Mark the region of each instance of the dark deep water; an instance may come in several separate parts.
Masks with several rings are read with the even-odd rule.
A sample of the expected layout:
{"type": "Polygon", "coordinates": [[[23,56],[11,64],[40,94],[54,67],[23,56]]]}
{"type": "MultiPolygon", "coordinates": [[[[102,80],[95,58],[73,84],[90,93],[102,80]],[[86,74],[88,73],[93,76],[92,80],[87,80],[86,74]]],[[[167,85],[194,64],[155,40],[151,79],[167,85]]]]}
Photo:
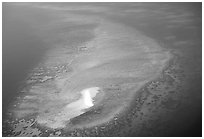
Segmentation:
{"type": "Polygon", "coordinates": [[[35,30],[33,26],[40,21],[43,23],[43,20],[48,20],[42,15],[34,16],[37,12],[31,9],[21,9],[11,5],[3,4],[3,42],[3,47],[2,62],[3,72],[2,76],[3,86],[2,84],[3,90],[2,100],[3,106],[3,119],[5,111],[6,112],[9,105],[17,95],[18,91],[22,85],[22,83],[26,77],[28,72],[40,61],[43,54],[48,46],[43,40],[41,34],[38,34],[39,29],[35,30]],[[42,18],[40,20],[35,18],[42,18]],[[34,22],[31,24],[28,22],[34,22]]]}
{"type": "Polygon", "coordinates": [[[16,98],[25,84],[26,79],[31,70],[37,66],[43,59],[46,52],[57,44],[67,43],[63,41],[69,41],[69,46],[75,45],[88,40],[94,36],[88,32],[83,33],[76,35],[64,38],[57,37],[57,33],[73,31],[74,30],[80,30],[80,28],[91,28],[96,26],[94,25],[77,25],[67,22],[55,25],[54,28],[49,26],[51,22],[52,23],[61,19],[61,13],[53,10],[41,9],[36,9],[35,7],[27,6],[22,7],[18,5],[5,3],[4,2],[2,12],[2,18],[3,22],[2,29],[3,33],[2,38],[2,73],[2,101],[3,105],[2,110],[3,119],[6,118],[6,113],[10,105],[16,98]]]}
{"type": "MultiPolygon", "coordinates": [[[[125,7],[121,4],[116,5],[102,4],[105,6],[112,7],[114,14],[109,13],[100,15],[113,21],[122,23],[128,26],[134,27],[146,35],[160,42],[162,47],[180,52],[182,56],[179,60],[185,71],[188,76],[186,80],[184,91],[188,94],[189,99],[185,106],[176,111],[175,116],[176,117],[174,122],[176,123],[180,120],[187,122],[192,119],[196,119],[192,126],[184,131],[178,130],[182,127],[176,126],[178,132],[175,132],[175,136],[200,136],[202,133],[202,100],[201,96],[202,88],[202,46],[202,29],[201,21],[202,17],[201,10],[202,6],[201,3],[168,3],[164,4],[150,3],[151,4],[139,6],[142,12],[134,13],[123,14],[121,11],[129,8],[134,9],[139,8],[127,3],[125,7]],[[161,13],[165,11],[166,13],[179,14],[184,14],[188,12],[192,13],[192,16],[182,17],[173,21],[173,16],[171,17],[161,13]],[[166,9],[159,11],[158,9],[162,8],[166,9]],[[183,118],[184,114],[188,118],[183,118]],[[188,114],[190,110],[191,114],[188,114]]],[[[41,25],[44,25],[57,18],[53,13],[41,10],[39,11],[34,8],[17,8],[11,5],[4,4],[3,5],[3,15],[2,19],[3,23],[2,30],[3,28],[2,49],[2,82],[3,82],[2,86],[3,120],[9,105],[18,94],[18,90],[29,71],[42,60],[43,55],[50,46],[51,45],[44,41],[46,34],[41,33],[41,25]]],[[[81,14],[89,14],[91,13],[82,11],[81,14]]]]}

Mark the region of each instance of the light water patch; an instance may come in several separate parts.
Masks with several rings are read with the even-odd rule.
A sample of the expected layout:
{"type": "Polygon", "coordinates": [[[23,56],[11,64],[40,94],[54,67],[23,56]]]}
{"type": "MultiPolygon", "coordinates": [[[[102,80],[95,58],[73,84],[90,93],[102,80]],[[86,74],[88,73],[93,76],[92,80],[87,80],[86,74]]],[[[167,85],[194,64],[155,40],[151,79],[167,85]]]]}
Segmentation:
{"type": "Polygon", "coordinates": [[[90,107],[94,105],[93,103],[93,99],[91,98],[94,98],[99,91],[99,88],[97,87],[93,87],[91,88],[85,89],[81,91],[81,93],[83,97],[84,103],[85,105],[90,107]]]}
{"type": "Polygon", "coordinates": [[[93,99],[96,95],[96,94],[100,92],[99,89],[99,87],[90,87],[92,88],[87,88],[81,91],[81,97],[77,100],[73,102],[66,105],[62,110],[57,113],[45,115],[39,115],[37,118],[37,123],[45,125],[48,127],[55,129],[58,128],[64,128],[69,120],[82,114],[86,112],[84,110],[93,106],[94,106],[93,99]]]}
{"type": "Polygon", "coordinates": [[[15,112],[19,117],[27,116],[31,114],[36,114],[36,122],[41,125],[54,129],[59,128],[74,128],[77,126],[97,125],[104,122],[112,119],[116,113],[123,112],[127,105],[132,101],[133,97],[132,97],[144,84],[157,77],[161,72],[170,57],[168,52],[162,49],[157,42],[150,38],[143,35],[138,31],[123,25],[106,21],[104,20],[97,28],[95,31],[96,36],[88,45],[95,46],[90,51],[74,53],[71,62],[69,60],[68,54],[63,52],[66,49],[59,47],[52,49],[51,54],[47,53],[46,59],[43,63],[43,67],[46,67],[45,70],[46,75],[55,72],[59,73],[53,79],[34,84],[28,90],[29,94],[25,102],[20,102],[27,104],[18,106],[27,106],[22,108],[18,107],[15,112]],[[89,110],[89,108],[103,106],[103,108],[99,114],[86,116],[81,122],[80,119],[76,125],[69,126],[70,121],[89,110]],[[95,98],[96,94],[100,92],[98,87],[90,87],[93,86],[100,86],[104,91],[104,87],[112,85],[116,85],[120,86],[125,83],[128,84],[128,89],[133,82],[134,84],[134,89],[130,90],[124,89],[126,90],[117,89],[102,93],[95,98]],[[72,72],[64,72],[62,65],[70,68],[72,72]],[[33,108],[31,112],[25,110],[33,108]],[[36,96],[33,98],[30,96],[36,96]]]}

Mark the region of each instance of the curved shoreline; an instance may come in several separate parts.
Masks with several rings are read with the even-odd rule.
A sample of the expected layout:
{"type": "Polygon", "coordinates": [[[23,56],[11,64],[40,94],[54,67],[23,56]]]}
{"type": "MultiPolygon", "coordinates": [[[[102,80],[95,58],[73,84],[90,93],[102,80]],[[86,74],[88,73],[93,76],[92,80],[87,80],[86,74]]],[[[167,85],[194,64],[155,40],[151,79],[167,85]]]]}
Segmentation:
{"type": "Polygon", "coordinates": [[[4,31],[4,52],[11,48],[11,54],[6,56],[3,62],[10,65],[2,75],[12,82],[3,81],[3,105],[2,136],[19,136],[24,137],[29,136],[56,137],[60,136],[67,137],[129,137],[202,136],[202,48],[201,32],[202,24],[201,3],[194,4],[190,3],[181,4],[165,3],[99,3],[3,3],[4,31]],[[96,86],[102,90],[93,98],[95,102],[86,104],[93,107],[83,109],[82,113],[77,112],[72,115],[69,111],[84,107],[82,100],[83,96],[80,92],[86,88],[90,88],[96,86]],[[27,63],[34,69],[28,73],[24,73],[27,63]],[[15,79],[19,76],[23,77],[20,82],[15,79]],[[7,60],[14,56],[15,60],[7,60]],[[72,106],[67,111],[66,106],[72,106]],[[17,68],[15,62],[19,61],[17,68]],[[36,57],[39,60],[34,63],[36,57]],[[26,74],[30,74],[25,80],[26,74]],[[74,118],[69,118],[71,114],[74,118]],[[43,55],[39,56],[42,51],[43,55]]]}
{"type": "MultiPolygon", "coordinates": [[[[121,52],[125,52],[126,51],[128,52],[127,56],[129,57],[129,54],[131,54],[131,55],[134,54],[134,53],[131,52],[131,53],[128,52],[129,50],[128,50],[129,48],[126,50],[126,47],[123,48],[124,50],[120,52],[120,51],[118,51],[119,50],[117,46],[116,49],[114,48],[115,47],[115,45],[113,46],[114,49],[112,50],[110,49],[111,51],[115,52],[115,50],[118,50],[116,52],[118,51],[119,52],[119,54],[121,53],[123,55],[123,53],[121,53],[121,52]],[[114,51],[113,50],[114,50],[114,51]]],[[[120,79],[120,78],[117,79],[116,77],[116,80],[118,80],[117,82],[115,82],[115,80],[111,81],[110,83],[106,83],[106,85],[105,86],[108,85],[108,84],[113,83],[113,84],[116,83],[116,84],[119,83],[120,84],[124,82],[124,79],[123,78],[121,78],[121,81],[118,80],[118,79],[120,79]],[[118,82],[118,81],[120,81],[118,82]],[[120,83],[120,82],[122,82],[120,83]]],[[[158,53],[157,51],[161,52],[161,51],[163,52],[163,50],[160,50],[160,47],[159,46],[156,46],[156,47],[158,47],[158,49],[156,49],[156,52],[155,55],[156,57],[153,57],[157,59],[157,53],[158,53]],[[159,49],[159,50],[158,49],[159,49]]],[[[148,38],[143,38],[143,36],[141,37],[141,36],[139,36],[139,39],[142,38],[142,40],[145,40],[148,39],[147,41],[148,43],[152,43],[151,40],[148,39],[148,38]],[[149,42],[148,41],[149,41],[149,42]]],[[[103,85],[104,88],[104,82],[101,83],[101,81],[100,80],[103,79],[101,78],[101,79],[99,78],[98,85],[103,85]]],[[[64,81],[68,82],[66,81],[67,79],[66,79],[63,77],[64,79],[63,79],[62,82],[57,83],[59,84],[63,83],[64,81]],[[65,79],[65,80],[64,79],[65,79]],[[64,81],[63,81],[64,80],[64,81]]],[[[79,76],[79,77],[81,76],[82,77],[82,80],[84,78],[86,79],[86,76],[84,77],[84,75],[83,74],[79,76]]],[[[73,75],[70,76],[70,75],[68,75],[68,78],[71,78],[71,76],[73,76],[73,77],[76,76],[74,73],[73,75]]],[[[82,69],[80,69],[81,67],[77,67],[78,65],[75,66],[76,69],[78,68],[79,71],[82,69]]],[[[88,70],[89,68],[93,68],[94,69],[93,67],[96,65],[92,65],[91,67],[90,66],[88,66],[88,70]],[[92,66],[94,66],[92,67],[92,66]]],[[[151,49],[154,49],[150,47],[150,49],[148,48],[148,49],[146,49],[147,51],[151,51],[151,49]]],[[[102,39],[99,39],[99,44],[101,44],[101,42],[100,41],[103,40],[103,36],[102,39]]],[[[102,50],[103,49],[105,49],[102,47],[102,49],[100,48],[100,45],[96,45],[99,46],[99,48],[97,48],[98,49],[100,50],[100,49],[102,50]]],[[[82,87],[83,89],[84,87],[88,87],[89,85],[87,86],[86,84],[85,86],[83,85],[83,81],[82,84],[84,87],[82,87]]],[[[95,82],[94,84],[90,85],[92,86],[95,85],[96,82],[96,80],[93,81],[95,82]]],[[[138,89],[136,89],[137,90],[141,88],[141,86],[138,84],[140,87],[137,87],[138,89]]],[[[40,85],[39,87],[37,87],[36,89],[41,89],[40,85]],[[40,87],[40,88],[39,87],[40,87]]],[[[106,64],[106,61],[109,61],[110,60],[104,59],[106,64]]],[[[143,42],[140,40],[138,40],[145,44],[146,42],[143,42]]],[[[131,67],[132,65],[127,64],[127,66],[130,66],[131,67]]],[[[129,82],[134,82],[135,79],[133,79],[132,81],[129,82]]],[[[50,96],[52,97],[50,93],[48,94],[50,98],[50,96]]],[[[74,95],[72,99],[76,99],[74,95]]],[[[116,64],[116,68],[118,66],[120,67],[119,65],[116,64]]],[[[116,71],[112,72],[113,75],[114,75],[115,73],[114,73],[116,71]]],[[[124,74],[123,76],[127,76],[127,74],[124,74]]],[[[130,76],[134,75],[134,73],[130,75],[130,76]]],[[[96,76],[96,79],[98,78],[98,75],[96,76]]],[[[39,95],[40,96],[40,94],[38,92],[37,95],[39,95]]],[[[114,114],[112,114],[112,117],[114,117],[114,114]]],[[[120,64],[120,61],[115,61],[118,62],[120,64]]],[[[136,48],[140,50],[141,48],[136,48]]],[[[113,37],[113,40],[115,36],[112,36],[113,37]]],[[[55,94],[52,96],[55,97],[55,94]]],[[[125,106],[127,105],[128,106],[128,104],[125,104],[125,106]]],[[[153,54],[155,51],[153,50],[153,54]]],[[[115,57],[113,57],[113,59],[115,59],[115,57]]],[[[130,62],[128,58],[128,62],[130,62]]],[[[33,92],[34,91],[35,92],[35,90],[33,90],[33,91],[31,90],[33,92]]],[[[102,101],[102,103],[106,103],[102,101]]],[[[94,78],[91,79],[92,81],[94,78]]],[[[117,36],[116,36],[116,39],[117,39],[117,36]]],[[[157,43],[154,44],[157,45],[157,43]]],[[[96,49],[96,48],[93,48],[93,49],[96,49]]],[[[112,57],[109,58],[112,59],[112,57]]],[[[160,67],[161,69],[164,69],[160,67]]],[[[89,72],[86,73],[89,74],[89,72]]],[[[102,75],[105,75],[104,73],[102,75]]],[[[70,80],[72,82],[73,80],[70,80]]],[[[24,102],[22,102],[22,105],[24,102]]],[[[96,67],[98,66],[97,64],[96,67]]],[[[97,71],[98,69],[95,70],[97,71]]],[[[122,36],[123,34],[121,34],[122,36]]],[[[126,37],[125,35],[124,37],[126,37]]],[[[142,45],[141,43],[140,45],[142,45]]],[[[109,53],[107,53],[108,55],[109,53]]],[[[118,55],[120,57],[120,55],[118,55]]],[[[75,70],[73,70],[75,72],[75,70]]],[[[92,71],[94,71],[93,69],[92,71]]],[[[93,73],[91,73],[93,75],[93,73]]],[[[142,80],[144,80],[141,78],[142,80]]],[[[70,85],[72,87],[72,85],[70,85]]],[[[77,90],[79,90],[78,88],[77,90]]],[[[51,100],[53,100],[53,98],[51,100]]],[[[109,103],[108,105],[110,105],[109,103]]],[[[30,106],[32,106],[31,104],[30,106]]],[[[119,111],[121,111],[120,109],[119,111]]],[[[20,110],[19,112],[21,112],[20,110]]],[[[115,26],[115,25],[112,25],[115,26]]],[[[114,32],[115,30],[113,31],[114,32]]],[[[137,36],[138,34],[136,35],[137,36]]],[[[152,46],[155,47],[155,46],[152,46]]],[[[134,64],[134,61],[133,61],[134,64]]],[[[82,70],[83,71],[84,69],[82,70]]],[[[144,83],[141,83],[144,84],[144,83]]],[[[52,92],[54,93],[53,91],[52,92]]],[[[112,118],[109,118],[112,119],[112,118]]],[[[119,27],[120,28],[120,26],[119,27]]],[[[106,51],[105,52],[106,53],[106,51]]],[[[144,53],[145,54],[145,52],[144,53]]],[[[126,56],[124,55],[126,57],[126,56]]],[[[123,58],[123,56],[122,57],[123,58]]],[[[81,66],[81,65],[79,64],[81,66]]],[[[106,67],[106,65],[105,66],[106,67]]],[[[136,67],[138,67],[136,66],[136,67]]],[[[85,68],[83,67],[83,68],[85,68]]],[[[101,77],[99,76],[99,77],[101,77]]],[[[67,90],[65,89],[65,90],[67,90]]],[[[117,31],[116,31],[117,32],[117,31]]],[[[129,33],[129,32],[128,32],[129,33]]],[[[117,33],[116,33],[117,34],[117,33]]],[[[120,34],[119,35],[120,35],[120,34]]],[[[129,34],[128,34],[129,35],[129,34]]],[[[106,38],[106,37],[105,37],[106,38]]],[[[110,39],[111,40],[111,39],[110,39]]],[[[105,40],[106,41],[106,40],[105,40]]],[[[134,42],[134,41],[133,41],[134,42]]],[[[110,43],[111,44],[111,43],[110,43]]],[[[141,46],[140,46],[141,47],[141,46]]],[[[143,49],[143,48],[142,49],[143,49]]],[[[91,49],[92,50],[92,49],[91,49]]],[[[135,51],[135,50],[134,51],[135,51]]],[[[108,51],[107,52],[108,52],[108,51]]],[[[110,53],[111,54],[111,53],[110,53]]],[[[117,54],[118,54],[118,53],[117,54]]],[[[102,55],[103,56],[103,55],[102,55]]],[[[138,56],[137,56],[138,57],[138,56]]],[[[83,59],[83,58],[82,58],[83,59]]],[[[91,58],[92,59],[92,58],[91,58]]],[[[116,59],[117,60],[117,59],[116,59]]],[[[120,59],[119,59],[120,60],[120,59]]],[[[101,61],[100,61],[101,62],[101,61]]],[[[154,61],[155,62],[155,61],[154,61]]],[[[79,62],[80,63],[80,62],[79,62]]],[[[123,62],[124,63],[124,62],[123,62]]],[[[75,63],[74,63],[75,64],[75,63]]],[[[72,65],[72,64],[71,64],[72,65]]],[[[100,65],[100,64],[99,65],[100,65]]],[[[108,65],[109,66],[109,65],[108,65]]],[[[107,67],[108,68],[108,67],[107,67]]],[[[126,70],[126,69],[125,69],[126,70]]],[[[141,72],[141,71],[140,72],[141,72]]],[[[76,73],[77,73],[77,72],[76,73]]],[[[158,73],[159,74],[159,73],[158,73]]],[[[137,74],[136,74],[137,75],[137,74]]],[[[78,76],[78,75],[77,75],[78,76]]],[[[113,76],[114,77],[114,76],[113,76]]],[[[105,81],[105,80],[104,80],[105,81]]],[[[127,80],[128,81],[128,80],[127,80]]],[[[52,82],[52,81],[51,81],[52,82]]],[[[145,83],[146,84],[146,83],[145,83]]],[[[48,84],[49,85],[49,84],[48,84]]],[[[36,91],[37,91],[37,90],[36,91]]],[[[64,94],[64,93],[63,94],[64,94]]],[[[134,94],[134,93],[133,94],[134,94]]],[[[64,97],[64,96],[63,96],[64,97]]],[[[70,96],[69,96],[70,97],[70,96]]],[[[64,99],[64,98],[63,99],[64,99]]],[[[115,104],[114,104],[115,105],[115,104]]],[[[52,105],[51,105],[52,106],[52,105]]],[[[101,121],[102,121],[102,120],[101,121]]]]}

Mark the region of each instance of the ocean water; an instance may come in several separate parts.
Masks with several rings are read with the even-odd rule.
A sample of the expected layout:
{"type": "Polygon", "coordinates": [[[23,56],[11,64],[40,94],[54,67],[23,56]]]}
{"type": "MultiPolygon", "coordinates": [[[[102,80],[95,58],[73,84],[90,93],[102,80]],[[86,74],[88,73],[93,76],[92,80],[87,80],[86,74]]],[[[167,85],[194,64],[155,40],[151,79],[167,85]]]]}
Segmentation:
{"type": "Polygon", "coordinates": [[[37,9],[31,6],[24,6],[22,7],[13,3],[12,4],[4,3],[3,6],[3,23],[2,28],[3,32],[2,49],[2,59],[3,57],[2,66],[2,74],[3,88],[2,92],[3,114],[3,118],[7,118],[4,114],[8,111],[8,106],[14,101],[19,94],[22,89],[25,85],[25,82],[29,74],[43,59],[47,51],[55,47],[55,44],[65,45],[67,43],[69,44],[67,49],[76,49],[71,46],[76,45],[88,40],[94,36],[85,31],[86,35],[83,35],[83,31],[80,35],[73,35],[65,37],[58,35],[62,38],[57,38],[58,34],[65,32],[67,33],[71,31],[80,31],[80,28],[89,28],[96,25],[78,25],[74,23],[70,22],[65,23],[61,22],[60,24],[56,23],[61,17],[56,11],[51,10],[37,9]],[[54,22],[54,27],[49,25],[54,22]]]}
{"type": "MultiPolygon", "coordinates": [[[[2,47],[3,52],[2,54],[3,62],[2,66],[3,68],[2,73],[3,71],[3,91],[2,89],[3,95],[2,99],[3,101],[3,114],[7,110],[7,106],[14,100],[14,96],[16,96],[21,85],[21,83],[26,77],[29,71],[40,61],[42,56],[46,50],[47,45],[40,36],[40,34],[36,35],[34,30],[28,22],[32,20],[34,24],[36,20],[32,18],[34,17],[26,14],[27,13],[35,14],[35,12],[31,10],[25,9],[17,8],[8,4],[3,4],[3,28],[2,26],[3,32],[3,49],[2,47]]],[[[41,17],[43,20],[43,16],[38,16],[41,17]]]]}
{"type": "MultiPolygon", "coordinates": [[[[80,44],[85,44],[81,49],[86,49],[86,46],[94,47],[103,46],[105,49],[89,57],[83,56],[80,57],[71,65],[79,71],[91,68],[94,70],[87,71],[72,78],[70,86],[68,84],[66,89],[74,87],[78,85],[84,87],[92,87],[85,84],[90,83],[98,85],[102,84],[101,80],[97,81],[99,76],[107,76],[107,72],[101,72],[105,69],[109,69],[109,74],[113,74],[119,69],[131,68],[138,69],[146,59],[141,58],[144,54],[139,48],[132,50],[134,40],[135,44],[154,49],[156,41],[161,48],[173,54],[177,58],[177,62],[185,75],[185,79],[182,85],[182,95],[181,106],[171,114],[176,118],[172,118],[169,123],[176,123],[175,135],[194,136],[200,134],[202,117],[202,37],[202,22],[201,3],[106,3],[71,3],[24,3],[20,4],[16,3],[3,3],[3,44],[2,48],[3,60],[2,70],[3,80],[3,88],[2,93],[3,99],[3,119],[7,119],[5,114],[17,96],[20,96],[20,91],[26,86],[25,82],[30,72],[40,64],[45,66],[67,64],[72,57],[72,54],[78,53],[80,44]],[[130,54],[135,53],[134,57],[142,59],[133,67],[135,59],[121,59],[122,62],[108,63],[107,56],[111,57],[114,54],[113,58],[122,56],[131,50],[130,54]],[[180,126],[189,121],[191,121],[185,130],[179,131],[180,126]],[[96,70],[93,69],[100,65],[100,61],[106,63],[96,70]],[[99,36],[95,42],[87,43],[97,36],[99,36]],[[139,33],[140,35],[131,34],[130,31],[139,33]],[[94,30],[99,26],[102,31],[94,30]],[[143,35],[153,40],[144,39],[143,35]],[[117,65],[126,65],[124,68],[117,65]],[[129,37],[131,41],[127,43],[129,37]],[[96,57],[102,59],[93,59],[96,57]],[[108,43],[107,47],[104,42],[108,43]]],[[[50,89],[46,84],[32,90],[38,92],[42,91],[48,98],[50,89]]],[[[164,53],[155,47],[158,52],[155,59],[155,64],[159,61],[164,53]]],[[[42,113],[41,117],[46,119],[51,115],[42,113]]],[[[62,84],[63,80],[58,80],[57,84],[62,84]]],[[[132,79],[122,80],[117,82],[130,81],[132,79]]],[[[148,67],[140,71],[148,71],[148,67]]],[[[54,107],[55,103],[47,105],[54,107]]],[[[19,110],[20,116],[24,111],[19,110]]],[[[53,99],[44,99],[48,102],[53,99]]],[[[154,70],[159,67],[155,67],[150,70],[154,70]]],[[[162,61],[157,65],[161,66],[162,61]]],[[[137,71],[136,73],[131,76],[137,75],[137,71]]],[[[104,80],[104,84],[108,82],[104,80]]],[[[63,74],[62,77],[67,77],[63,74]]]]}

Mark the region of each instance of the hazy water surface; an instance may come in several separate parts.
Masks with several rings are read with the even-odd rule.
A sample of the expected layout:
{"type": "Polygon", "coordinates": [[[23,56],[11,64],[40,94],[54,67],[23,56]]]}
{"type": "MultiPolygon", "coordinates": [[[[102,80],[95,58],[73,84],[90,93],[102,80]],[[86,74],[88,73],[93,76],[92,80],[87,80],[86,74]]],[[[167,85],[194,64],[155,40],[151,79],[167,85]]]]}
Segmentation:
{"type": "Polygon", "coordinates": [[[76,44],[80,44],[94,38],[93,30],[97,25],[94,20],[98,18],[102,21],[108,20],[112,23],[117,23],[126,27],[130,27],[139,31],[144,35],[157,41],[160,46],[165,49],[170,51],[180,58],[178,61],[185,73],[185,80],[183,84],[183,92],[185,92],[184,100],[182,100],[182,107],[180,108],[174,113],[176,118],[171,120],[178,124],[180,120],[187,123],[192,118],[192,128],[186,129],[186,134],[193,128],[201,126],[201,106],[202,100],[201,96],[202,88],[201,84],[202,82],[202,73],[201,69],[202,63],[202,45],[201,4],[199,3],[141,3],[100,3],[102,4],[96,3],[89,4],[85,3],[79,4],[74,3],[70,4],[58,3],[54,4],[50,3],[35,4],[22,5],[16,5],[4,3],[3,6],[3,60],[3,92],[3,115],[8,110],[8,106],[18,94],[20,89],[24,84],[23,82],[32,69],[42,61],[48,50],[54,50],[49,52],[51,58],[57,55],[58,46],[64,49],[72,49],[74,52],[76,44]],[[188,115],[187,118],[183,118],[183,115],[188,115]],[[94,21],[89,21],[91,19],[94,21]]]}
{"type": "MultiPolygon", "coordinates": [[[[34,25],[36,21],[32,18],[36,18],[37,17],[33,16],[35,13],[35,9],[34,11],[26,9],[17,8],[6,4],[4,4],[3,13],[3,111],[5,112],[9,103],[12,101],[13,97],[17,95],[17,91],[22,84],[21,83],[26,77],[28,71],[32,69],[41,59],[41,57],[46,49],[45,48],[46,44],[40,36],[40,34],[37,34],[37,30],[34,30],[29,22],[32,20],[34,25]],[[30,15],[26,15],[29,11],[30,15]]],[[[39,17],[43,18],[44,17],[39,14],[38,18],[39,17]]]]}

